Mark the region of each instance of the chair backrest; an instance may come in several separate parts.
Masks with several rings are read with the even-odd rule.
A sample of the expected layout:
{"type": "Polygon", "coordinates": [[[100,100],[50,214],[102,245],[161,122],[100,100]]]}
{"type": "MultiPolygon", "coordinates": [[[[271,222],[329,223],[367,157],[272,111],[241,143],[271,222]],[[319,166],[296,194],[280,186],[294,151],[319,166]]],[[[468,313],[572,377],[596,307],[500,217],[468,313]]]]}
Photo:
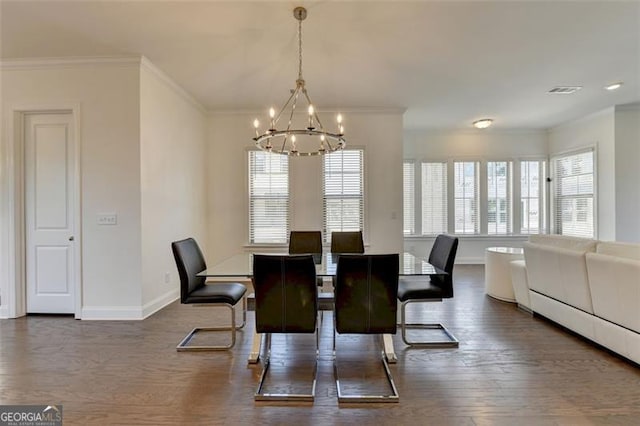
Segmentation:
{"type": "Polygon", "coordinates": [[[399,254],[379,254],[375,255],[339,255],[335,288],[335,314],[336,332],[341,333],[366,334],[394,334],[396,330],[397,297],[399,268],[399,254]]]}
{"type": "Polygon", "coordinates": [[[254,254],[253,259],[253,284],[255,292],[255,310],[256,332],[261,333],[313,333],[316,329],[317,312],[318,308],[316,273],[315,264],[311,255],[288,256],[284,255],[262,255],[254,254]]]}
{"type": "Polygon", "coordinates": [[[289,254],[322,254],[322,239],[320,231],[291,231],[289,241],[289,254]]]}
{"type": "Polygon", "coordinates": [[[331,253],[364,253],[364,247],[362,233],[361,231],[354,231],[352,232],[332,232],[331,237],[331,253]]]}
{"type": "Polygon", "coordinates": [[[206,277],[198,277],[195,275],[207,268],[204,257],[195,239],[189,238],[183,240],[172,242],[171,247],[176,263],[180,280],[180,288],[181,302],[185,303],[188,296],[191,292],[205,285],[206,277]]]}
{"type": "Polygon", "coordinates": [[[431,283],[439,287],[443,290],[443,296],[448,298],[453,297],[453,271],[458,244],[458,238],[443,234],[437,236],[429,256],[429,263],[438,268],[447,272],[447,275],[439,275],[431,276],[431,283]]]}

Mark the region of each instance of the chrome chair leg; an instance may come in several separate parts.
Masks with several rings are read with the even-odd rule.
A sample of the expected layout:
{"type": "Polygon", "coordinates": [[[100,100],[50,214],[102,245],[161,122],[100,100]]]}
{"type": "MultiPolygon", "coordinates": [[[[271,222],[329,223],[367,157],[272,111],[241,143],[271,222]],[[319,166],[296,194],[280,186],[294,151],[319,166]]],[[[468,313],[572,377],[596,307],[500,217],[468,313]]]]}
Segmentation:
{"type": "Polygon", "coordinates": [[[201,305],[191,305],[194,306],[205,306],[210,307],[223,306],[229,308],[231,312],[231,327],[196,327],[188,333],[176,347],[177,351],[181,352],[190,351],[206,351],[227,350],[234,347],[236,340],[236,331],[243,328],[246,324],[246,318],[247,304],[246,297],[243,297],[243,321],[240,326],[236,326],[236,320],[235,307],[229,304],[201,305]],[[195,336],[198,332],[215,332],[218,331],[231,331],[231,344],[218,346],[214,345],[189,345],[189,343],[195,336]]]}
{"type": "Polygon", "coordinates": [[[442,348],[459,347],[459,341],[453,334],[440,323],[427,324],[423,323],[406,323],[405,314],[406,306],[410,303],[440,301],[440,299],[412,299],[401,302],[401,332],[404,343],[411,347],[421,347],[442,348]],[[406,329],[438,329],[443,331],[448,338],[447,340],[425,341],[409,341],[406,335],[406,329]]]}
{"type": "Polygon", "coordinates": [[[352,394],[344,394],[341,388],[338,370],[338,363],[336,353],[336,334],[334,326],[333,335],[333,357],[334,377],[336,385],[338,399],[338,403],[395,403],[399,402],[399,395],[385,355],[384,351],[381,351],[381,359],[389,386],[392,393],[385,395],[352,394]]]}
{"type": "Polygon", "coordinates": [[[312,375],[313,380],[311,387],[311,393],[307,394],[277,393],[265,393],[263,390],[264,383],[270,365],[271,353],[271,333],[266,333],[265,341],[266,353],[264,361],[263,368],[254,397],[254,401],[286,401],[309,402],[313,402],[315,397],[315,392],[317,379],[317,375],[319,351],[319,335],[317,327],[316,329],[315,335],[316,343],[316,351],[314,367],[312,375]]]}

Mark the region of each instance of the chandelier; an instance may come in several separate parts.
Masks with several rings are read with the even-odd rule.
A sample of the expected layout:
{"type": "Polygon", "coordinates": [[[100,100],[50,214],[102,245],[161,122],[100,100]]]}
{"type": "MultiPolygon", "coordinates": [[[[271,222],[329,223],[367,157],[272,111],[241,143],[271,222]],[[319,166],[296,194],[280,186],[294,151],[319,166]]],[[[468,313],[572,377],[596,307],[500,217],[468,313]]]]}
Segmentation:
{"type": "Polygon", "coordinates": [[[334,133],[325,130],[306,88],[302,73],[302,21],[307,17],[307,10],[303,7],[297,7],[293,10],[293,14],[298,23],[298,76],[295,89],[291,89],[289,98],[281,109],[277,111],[272,107],[269,111],[269,117],[268,126],[264,133],[260,133],[260,123],[256,118],[253,123],[256,135],[253,139],[257,147],[262,150],[283,155],[298,156],[311,156],[322,155],[343,149],[346,144],[341,114],[336,115],[336,132],[334,133]],[[281,118],[286,123],[286,127],[277,128],[281,118]],[[297,105],[300,100],[307,103],[305,105],[297,105]],[[306,105],[306,112],[300,112],[306,105]]]}

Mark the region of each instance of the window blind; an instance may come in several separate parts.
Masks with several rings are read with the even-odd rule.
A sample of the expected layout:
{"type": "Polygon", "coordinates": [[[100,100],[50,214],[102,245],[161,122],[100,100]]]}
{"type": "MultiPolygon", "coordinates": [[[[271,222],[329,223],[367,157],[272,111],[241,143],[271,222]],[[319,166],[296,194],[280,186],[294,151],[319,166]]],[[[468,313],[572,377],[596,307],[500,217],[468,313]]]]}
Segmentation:
{"type": "Polygon", "coordinates": [[[363,230],[364,203],[363,154],[363,149],[350,149],[336,152],[323,156],[323,219],[324,237],[327,242],[331,239],[331,232],[363,230]]]}
{"type": "Polygon", "coordinates": [[[553,190],[553,208],[554,232],[563,235],[590,238],[594,238],[595,234],[594,223],[594,158],[593,149],[582,152],[556,157],[552,160],[553,168],[552,174],[553,190]]]}
{"type": "Polygon", "coordinates": [[[477,162],[454,162],[454,232],[457,234],[479,234],[479,217],[478,213],[479,203],[479,183],[478,171],[479,167],[477,162]]]}
{"type": "Polygon", "coordinates": [[[539,233],[543,230],[545,225],[544,216],[544,189],[545,161],[533,160],[535,161],[520,161],[520,190],[521,210],[520,233],[525,234],[535,234],[539,233]]]}
{"type": "Polygon", "coordinates": [[[410,235],[415,234],[415,166],[414,162],[403,162],[403,230],[405,235],[410,235]]]}
{"type": "Polygon", "coordinates": [[[512,190],[511,186],[512,166],[512,161],[487,161],[487,231],[489,235],[503,235],[512,233],[512,190]]]}
{"type": "Polygon", "coordinates": [[[288,156],[273,154],[261,151],[249,151],[249,233],[250,243],[286,243],[289,232],[289,199],[288,156]]]}
{"type": "Polygon", "coordinates": [[[435,235],[447,232],[448,222],[447,217],[448,213],[447,192],[447,162],[423,162],[421,165],[422,177],[421,182],[422,204],[422,235],[435,235]]]}

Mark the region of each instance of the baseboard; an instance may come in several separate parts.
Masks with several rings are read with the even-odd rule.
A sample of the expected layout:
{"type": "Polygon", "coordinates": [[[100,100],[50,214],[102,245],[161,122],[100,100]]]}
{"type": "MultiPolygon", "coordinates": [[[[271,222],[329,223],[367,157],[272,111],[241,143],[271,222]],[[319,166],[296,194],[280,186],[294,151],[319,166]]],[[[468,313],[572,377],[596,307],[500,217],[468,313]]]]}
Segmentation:
{"type": "Polygon", "coordinates": [[[143,319],[144,319],[157,312],[165,307],[179,298],[179,289],[176,288],[171,290],[149,302],[143,305],[142,311],[143,319]]]}
{"type": "Polygon", "coordinates": [[[143,306],[87,306],[82,308],[82,320],[142,320],[146,318],[176,300],[179,296],[178,288],[169,291],[153,300],[143,306]]]}
{"type": "Polygon", "coordinates": [[[81,320],[143,320],[142,309],[140,306],[86,306],[82,308],[82,313],[81,320]]]}

